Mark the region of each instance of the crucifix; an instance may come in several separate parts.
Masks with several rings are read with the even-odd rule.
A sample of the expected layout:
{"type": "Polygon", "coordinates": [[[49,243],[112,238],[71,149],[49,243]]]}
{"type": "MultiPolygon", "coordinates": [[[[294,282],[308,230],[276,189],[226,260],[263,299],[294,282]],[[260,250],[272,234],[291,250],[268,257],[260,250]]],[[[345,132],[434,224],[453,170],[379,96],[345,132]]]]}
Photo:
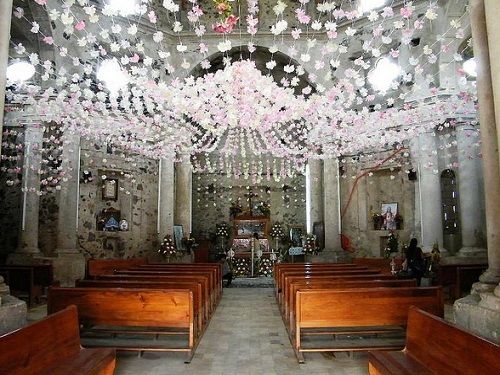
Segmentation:
{"type": "Polygon", "coordinates": [[[244,195],[247,199],[249,203],[249,212],[251,216],[252,214],[252,199],[258,196],[258,194],[254,193],[251,189],[249,192],[244,195]]]}

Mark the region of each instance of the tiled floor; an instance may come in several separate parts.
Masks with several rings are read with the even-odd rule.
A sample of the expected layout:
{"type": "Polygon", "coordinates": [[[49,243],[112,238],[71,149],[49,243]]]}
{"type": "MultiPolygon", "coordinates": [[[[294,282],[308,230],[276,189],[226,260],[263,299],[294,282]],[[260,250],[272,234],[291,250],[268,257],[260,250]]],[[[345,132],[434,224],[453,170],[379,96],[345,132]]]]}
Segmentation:
{"type": "Polygon", "coordinates": [[[145,353],[141,359],[136,354],[119,354],[116,375],[138,375],[142,374],[153,375],[167,374],[172,375],[182,374],[217,375],[254,375],[295,374],[322,375],[367,374],[367,355],[362,353],[355,353],[354,357],[349,357],[344,353],[338,353],[335,357],[318,353],[306,353],[306,364],[299,365],[295,357],[273,295],[273,288],[226,288],[221,301],[201,341],[191,364],[183,364],[183,353],[145,353]]]}

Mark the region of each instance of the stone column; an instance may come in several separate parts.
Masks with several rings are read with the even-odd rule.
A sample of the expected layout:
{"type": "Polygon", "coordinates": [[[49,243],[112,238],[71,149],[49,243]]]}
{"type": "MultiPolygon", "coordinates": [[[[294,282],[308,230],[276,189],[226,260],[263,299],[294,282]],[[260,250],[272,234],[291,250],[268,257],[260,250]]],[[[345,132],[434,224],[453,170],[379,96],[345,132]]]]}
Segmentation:
{"type": "Polygon", "coordinates": [[[324,200],[324,217],[325,239],[325,252],[329,251],[342,253],[340,237],[341,230],[340,225],[340,216],[339,173],[338,159],[324,159],[323,178],[324,200]]]}
{"type": "Polygon", "coordinates": [[[9,256],[9,263],[24,262],[35,255],[41,255],[38,246],[39,214],[40,171],[42,158],[39,150],[42,148],[43,128],[40,124],[29,123],[25,125],[25,143],[23,169],[23,180],[22,184],[24,193],[22,211],[22,222],[18,248],[17,251],[9,256]]]}
{"type": "Polygon", "coordinates": [[[497,127],[500,122],[500,97],[496,97],[497,107],[493,101],[494,95],[493,87],[500,81],[500,65],[498,61],[498,55],[492,56],[492,52],[499,49],[494,42],[489,45],[487,34],[492,41],[496,36],[492,34],[499,21],[487,13],[498,9],[499,3],[494,1],[471,0],[469,6],[474,53],[477,63],[477,83],[479,107],[479,115],[482,145],[484,184],[486,223],[488,254],[488,270],[481,276],[480,280],[485,283],[495,284],[500,282],[500,227],[499,223],[500,211],[500,167],[498,147],[498,131],[497,127]],[[490,69],[490,64],[495,64],[495,70],[490,69]],[[488,9],[485,16],[485,7],[488,3],[488,9]]]}
{"type": "Polygon", "coordinates": [[[418,145],[419,185],[419,202],[421,209],[421,246],[424,251],[430,251],[435,243],[438,243],[440,249],[443,254],[443,238],[442,215],[441,193],[440,176],[438,168],[438,161],[436,137],[431,133],[425,133],[420,135],[416,145],[418,145]]]}
{"type": "MultiPolygon", "coordinates": [[[[500,145],[500,131],[498,131],[498,125],[500,121],[500,72],[500,46],[498,42],[498,35],[500,35],[500,23],[497,16],[500,14],[500,2],[497,0],[484,0],[485,16],[487,35],[488,42],[489,60],[494,106],[495,115],[497,127],[497,145],[500,145]]],[[[497,151],[497,158],[500,164],[500,155],[497,151]]],[[[476,48],[476,44],[474,44],[474,48],[476,48]]]]}
{"type": "Polygon", "coordinates": [[[498,55],[493,55],[493,51],[498,51],[498,46],[492,46],[496,43],[493,31],[499,27],[498,22],[494,17],[498,12],[500,3],[493,1],[469,0],[469,9],[474,52],[477,65],[477,85],[482,146],[485,200],[486,225],[488,253],[488,269],[480,278],[480,282],[473,285],[471,294],[454,302],[454,317],[457,324],[465,327],[487,338],[500,343],[500,278],[500,226],[498,220],[500,213],[500,166],[498,148],[498,132],[497,125],[500,120],[500,116],[495,117],[493,83],[498,84],[500,73],[498,61],[498,55]],[[497,13],[485,15],[485,6],[486,2],[488,6],[486,13],[496,11],[497,13]],[[495,64],[495,70],[490,69],[490,62],[495,64]],[[488,32],[492,43],[488,46],[488,32]]]}
{"type": "Polygon", "coordinates": [[[77,236],[78,226],[79,184],[80,156],[80,136],[71,134],[65,134],[63,140],[62,167],[67,180],[62,182],[59,196],[57,242],[57,253],[58,257],[53,261],[55,279],[60,281],[61,285],[68,286],[74,285],[74,280],[85,277],[85,257],[78,251],[78,240],[77,236]]]}
{"type": "MultiPolygon", "coordinates": [[[[13,0],[2,0],[0,3],[0,135],[3,131],[4,108],[5,100],[6,72],[9,52],[10,32],[11,26],[12,8],[13,0]]],[[[1,155],[1,148],[0,153],[1,155]]]]}
{"type": "Polygon", "coordinates": [[[77,253],[77,231],[78,223],[79,183],[80,147],[80,137],[77,135],[69,135],[64,137],[63,141],[62,166],[67,181],[62,182],[59,194],[58,221],[57,244],[57,251],[59,254],[64,253],[77,253]]]}
{"type": "Polygon", "coordinates": [[[175,206],[174,224],[178,225],[182,225],[184,236],[188,236],[191,232],[192,228],[192,167],[188,158],[187,157],[180,162],[176,164],[175,206]]]}
{"type": "Polygon", "coordinates": [[[466,257],[486,257],[487,254],[482,241],[486,226],[484,214],[483,197],[483,193],[481,181],[482,177],[480,161],[477,155],[477,151],[474,147],[476,131],[472,125],[463,124],[458,126],[456,130],[458,161],[458,189],[460,204],[460,223],[462,238],[462,247],[457,256],[466,257]]]}
{"type": "Polygon", "coordinates": [[[158,235],[160,243],[167,234],[173,235],[174,215],[174,195],[175,191],[174,180],[174,161],[170,158],[162,158],[159,163],[158,199],[158,235]]]}
{"type": "Polygon", "coordinates": [[[322,160],[310,159],[308,163],[309,174],[308,185],[306,188],[307,202],[307,207],[308,211],[306,217],[309,218],[307,225],[307,232],[312,234],[313,224],[316,222],[324,222],[323,211],[323,183],[322,168],[323,170],[322,160]]]}

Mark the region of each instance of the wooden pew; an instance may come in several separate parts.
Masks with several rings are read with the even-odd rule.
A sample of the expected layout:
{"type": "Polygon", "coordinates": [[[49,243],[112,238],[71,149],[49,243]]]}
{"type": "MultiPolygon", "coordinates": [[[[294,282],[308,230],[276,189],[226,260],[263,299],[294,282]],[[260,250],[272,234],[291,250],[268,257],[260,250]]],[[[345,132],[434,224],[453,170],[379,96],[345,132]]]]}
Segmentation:
{"type": "Polygon", "coordinates": [[[274,266],[274,273],[273,271],[275,285],[278,282],[281,272],[288,270],[296,269],[319,268],[336,268],[336,267],[344,269],[347,268],[360,268],[357,265],[348,263],[276,263],[274,266]]]}
{"type": "Polygon", "coordinates": [[[172,289],[188,289],[192,291],[193,295],[193,303],[195,319],[197,323],[197,328],[198,336],[201,336],[208,321],[209,317],[209,300],[207,295],[206,300],[203,299],[202,284],[198,282],[166,281],[146,281],[124,280],[76,280],[75,287],[106,288],[140,288],[161,289],[165,290],[172,289]]]}
{"type": "MultiPolygon", "coordinates": [[[[198,343],[195,330],[193,300],[193,293],[187,289],[172,290],[120,288],[67,288],[49,287],[47,310],[49,314],[63,309],[72,304],[77,305],[79,321],[85,328],[81,333],[83,338],[88,334],[101,334],[153,335],[153,337],[172,335],[187,337],[187,345],[162,345],[158,344],[161,340],[151,340],[133,345],[129,339],[125,345],[117,342],[111,344],[118,350],[147,351],[171,351],[187,353],[186,364],[191,361],[198,343]],[[156,343],[151,346],[150,342],[156,343]]],[[[86,346],[109,345],[110,341],[98,343],[89,342],[86,346]]]]}
{"type": "Polygon", "coordinates": [[[417,283],[415,279],[406,280],[388,279],[374,279],[354,280],[350,279],[324,280],[313,279],[310,279],[294,282],[289,285],[288,300],[285,300],[284,307],[284,317],[285,325],[288,325],[290,332],[294,333],[295,318],[294,320],[296,297],[297,290],[316,289],[330,289],[363,288],[390,287],[416,287],[417,283]]]}
{"type": "Polygon", "coordinates": [[[397,352],[369,352],[369,374],[374,375],[384,375],[388,374],[401,375],[421,375],[434,374],[445,375],[468,374],[472,375],[481,374],[500,374],[500,346],[463,329],[449,323],[438,317],[432,315],[415,307],[411,307],[409,311],[405,350],[397,352]]]}
{"type": "Polygon", "coordinates": [[[441,316],[443,315],[443,301],[441,287],[412,287],[390,288],[379,287],[381,288],[367,288],[312,290],[299,290],[296,294],[295,323],[295,334],[293,340],[295,353],[300,363],[304,362],[303,352],[344,351],[355,351],[372,349],[385,350],[403,348],[399,343],[362,341],[347,345],[339,341],[336,345],[313,347],[302,345],[302,336],[305,330],[320,329],[328,333],[332,329],[336,330],[346,328],[355,330],[360,334],[373,332],[373,328],[387,327],[406,326],[409,306],[414,305],[441,316]]]}
{"type": "Polygon", "coordinates": [[[118,281],[122,280],[139,281],[167,281],[174,282],[178,281],[191,282],[200,282],[202,285],[204,299],[208,298],[209,302],[209,313],[211,314],[215,309],[213,292],[210,288],[209,278],[206,276],[192,275],[188,275],[180,273],[182,274],[164,275],[159,275],[137,274],[125,274],[103,275],[98,277],[98,280],[118,281]]]}
{"type": "Polygon", "coordinates": [[[201,271],[205,271],[213,273],[218,290],[218,296],[220,299],[222,292],[222,264],[211,264],[146,264],[136,267],[130,268],[127,270],[135,270],[158,271],[174,271],[178,272],[201,271]]]}
{"type": "Polygon", "coordinates": [[[83,349],[80,344],[77,310],[75,306],[69,306],[61,311],[27,326],[4,335],[0,337],[0,373],[7,375],[35,375],[40,374],[63,375],[71,374],[90,375],[113,375],[116,363],[115,350],[110,348],[83,349]]]}
{"type": "MultiPolygon", "coordinates": [[[[364,266],[372,268],[376,268],[380,269],[382,274],[391,274],[391,267],[390,265],[391,259],[383,258],[353,258],[353,263],[360,266],[364,266]]],[[[397,258],[396,262],[398,263],[397,266],[400,270],[401,266],[401,260],[397,258]]]]}
{"type": "Polygon", "coordinates": [[[294,274],[288,275],[289,274],[284,275],[283,287],[278,299],[278,302],[282,312],[283,312],[283,307],[285,303],[289,298],[290,284],[294,282],[298,282],[310,280],[326,281],[330,281],[349,280],[353,281],[356,280],[395,280],[394,276],[390,275],[372,274],[357,274],[353,275],[349,274],[336,273],[334,274],[327,274],[301,275],[294,274]]]}
{"type": "Polygon", "coordinates": [[[312,277],[319,276],[344,276],[367,275],[379,275],[379,270],[335,270],[328,270],[297,271],[283,272],[280,277],[279,287],[278,292],[278,301],[281,306],[283,302],[283,293],[284,283],[285,277],[290,276],[300,276],[304,277],[308,276],[312,277]]]}
{"type": "Polygon", "coordinates": [[[147,258],[133,258],[131,259],[89,259],[87,262],[86,274],[86,278],[94,278],[98,276],[105,275],[113,274],[116,270],[120,270],[138,266],[147,263],[147,258]]]}
{"type": "Polygon", "coordinates": [[[115,272],[115,274],[120,275],[142,275],[152,277],[185,275],[188,276],[193,276],[208,277],[212,300],[212,310],[214,310],[220,297],[221,292],[214,275],[212,271],[195,270],[191,271],[160,270],[120,270],[115,272]]]}

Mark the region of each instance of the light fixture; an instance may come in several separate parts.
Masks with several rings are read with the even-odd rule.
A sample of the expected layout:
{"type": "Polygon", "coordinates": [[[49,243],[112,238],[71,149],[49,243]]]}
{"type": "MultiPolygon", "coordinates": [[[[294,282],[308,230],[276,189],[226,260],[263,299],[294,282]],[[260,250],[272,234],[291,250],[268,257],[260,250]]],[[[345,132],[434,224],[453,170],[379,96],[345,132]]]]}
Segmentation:
{"type": "Polygon", "coordinates": [[[476,77],[477,75],[477,64],[475,58],[469,58],[471,59],[467,59],[463,64],[463,69],[467,75],[471,76],[472,77],[476,77]]]}
{"type": "Polygon", "coordinates": [[[362,13],[370,12],[372,10],[379,8],[383,6],[387,3],[387,0],[359,0],[359,11],[362,13]]]}
{"type": "Polygon", "coordinates": [[[368,75],[368,80],[374,89],[381,92],[386,92],[391,86],[396,78],[401,74],[401,70],[400,66],[392,61],[388,57],[383,57],[377,62],[376,66],[368,75]]]}
{"type": "Polygon", "coordinates": [[[121,68],[116,58],[111,58],[113,59],[104,60],[99,67],[96,75],[99,80],[105,83],[106,86],[112,95],[117,95],[120,90],[127,86],[129,79],[127,72],[121,68]]]}
{"type": "Polygon", "coordinates": [[[32,64],[25,61],[17,61],[7,67],[6,74],[8,80],[12,82],[20,82],[28,80],[34,76],[35,72],[35,68],[32,64]]]}
{"type": "Polygon", "coordinates": [[[118,12],[121,16],[126,16],[134,14],[137,14],[139,10],[138,8],[139,2],[138,0],[108,0],[108,4],[110,8],[114,11],[118,12]]]}

